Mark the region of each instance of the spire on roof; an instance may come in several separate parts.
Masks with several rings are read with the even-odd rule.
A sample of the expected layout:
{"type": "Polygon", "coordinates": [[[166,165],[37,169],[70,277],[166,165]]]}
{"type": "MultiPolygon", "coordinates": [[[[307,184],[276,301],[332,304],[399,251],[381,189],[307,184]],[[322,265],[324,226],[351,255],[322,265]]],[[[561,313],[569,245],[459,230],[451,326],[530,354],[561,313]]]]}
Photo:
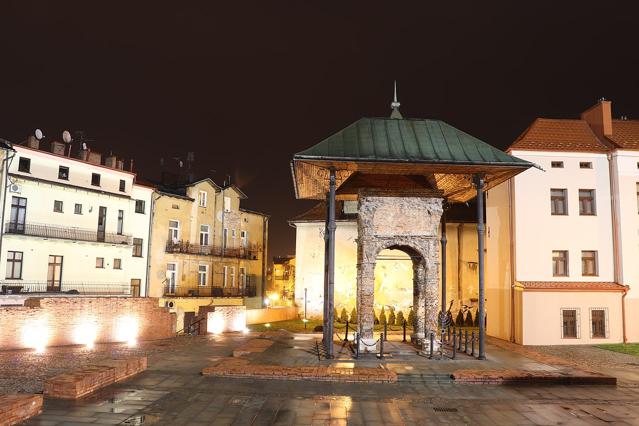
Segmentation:
{"type": "Polygon", "coordinates": [[[399,110],[400,104],[397,97],[396,79],[394,82],[394,94],[393,101],[391,104],[392,111],[390,117],[396,119],[402,119],[403,117],[399,110]]]}

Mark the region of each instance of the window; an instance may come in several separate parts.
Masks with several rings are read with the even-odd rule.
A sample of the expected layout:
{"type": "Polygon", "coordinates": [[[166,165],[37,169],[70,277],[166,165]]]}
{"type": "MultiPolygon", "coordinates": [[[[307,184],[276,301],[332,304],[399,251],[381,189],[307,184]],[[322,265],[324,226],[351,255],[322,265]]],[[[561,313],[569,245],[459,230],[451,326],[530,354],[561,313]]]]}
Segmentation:
{"type": "Polygon", "coordinates": [[[177,272],[178,268],[176,263],[168,263],[167,266],[166,277],[167,293],[175,293],[177,285],[177,272]]]}
{"type": "Polygon", "coordinates": [[[231,232],[231,236],[234,241],[236,238],[236,229],[232,229],[231,232]]]}
{"type": "Polygon", "coordinates": [[[126,190],[126,184],[125,180],[122,180],[122,178],[119,182],[119,191],[121,192],[125,192],[126,190]]]}
{"type": "Polygon", "coordinates": [[[231,287],[235,287],[235,268],[236,267],[232,266],[230,268],[230,285],[231,287]]]}
{"type": "Polygon", "coordinates": [[[567,215],[567,189],[551,189],[551,215],[567,215]]]}
{"type": "Polygon", "coordinates": [[[122,269],[121,261],[122,260],[118,258],[114,258],[113,267],[113,269],[117,269],[118,270],[122,269]]]}
{"type": "Polygon", "coordinates": [[[551,168],[564,168],[564,162],[562,161],[552,161],[551,164],[551,168]]]}
{"type": "Polygon", "coordinates": [[[28,173],[30,173],[30,158],[20,157],[18,167],[18,171],[28,173]]]}
{"type": "Polygon", "coordinates": [[[592,162],[580,162],[579,164],[581,169],[592,169],[592,162]]]}
{"type": "Polygon", "coordinates": [[[143,240],[142,238],[133,238],[133,252],[132,256],[135,257],[142,257],[142,253],[144,251],[142,250],[143,240]]]}
{"type": "Polygon", "coordinates": [[[223,287],[227,287],[228,283],[228,266],[223,266],[223,287]]]}
{"type": "Polygon", "coordinates": [[[102,257],[96,257],[96,268],[104,268],[104,258],[102,257]]]}
{"type": "Polygon", "coordinates": [[[199,265],[198,268],[198,285],[201,286],[206,286],[208,282],[208,265],[199,265]]]}
{"type": "Polygon", "coordinates": [[[579,189],[579,201],[580,215],[596,215],[595,194],[595,189],[579,189]]]}
{"type": "Polygon", "coordinates": [[[80,204],[76,203],[74,206],[74,214],[82,214],[82,204],[80,204]]]}
{"type": "Polygon", "coordinates": [[[246,288],[246,283],[247,285],[246,278],[247,278],[246,273],[246,268],[244,267],[240,267],[239,270],[239,284],[241,287],[242,288],[246,288]]]}
{"type": "Polygon", "coordinates": [[[177,243],[179,241],[180,235],[179,225],[179,221],[171,220],[169,222],[169,241],[173,243],[177,243]]]}
{"type": "Polygon", "coordinates": [[[562,323],[562,338],[579,338],[579,320],[578,309],[561,309],[562,323]]]}
{"type": "Polygon", "coordinates": [[[247,248],[248,246],[248,235],[247,231],[241,230],[240,235],[241,239],[241,243],[243,248],[247,248]]]}
{"type": "Polygon", "coordinates": [[[131,291],[131,296],[134,297],[140,297],[141,279],[131,279],[131,285],[130,283],[131,291]]]}
{"type": "Polygon", "coordinates": [[[56,212],[62,213],[63,211],[63,202],[58,200],[55,200],[54,203],[53,211],[56,212]]]}
{"type": "Polygon", "coordinates": [[[61,287],[61,283],[63,263],[63,256],[57,255],[49,255],[48,260],[47,283],[47,291],[60,291],[61,287]]]}
{"type": "Polygon", "coordinates": [[[202,207],[207,207],[207,192],[205,191],[199,191],[199,206],[202,207]]]}
{"type": "Polygon", "coordinates": [[[8,251],[7,256],[6,279],[22,279],[22,270],[23,252],[13,251],[8,251]]]}
{"type": "Polygon", "coordinates": [[[224,199],[224,211],[226,212],[230,212],[231,210],[231,198],[225,196],[224,199]]]}
{"type": "Polygon", "coordinates": [[[226,249],[228,245],[228,230],[229,229],[225,228],[223,230],[223,249],[226,249]]]}
{"type": "Polygon", "coordinates": [[[122,210],[118,210],[118,216],[117,229],[117,233],[118,235],[122,235],[123,233],[123,227],[124,211],[122,210]]]}
{"type": "Polygon", "coordinates": [[[94,186],[100,186],[100,178],[101,178],[100,174],[96,173],[92,173],[91,181],[91,185],[94,186]]]}
{"type": "Polygon", "coordinates": [[[597,251],[581,251],[582,269],[582,276],[597,276],[598,272],[597,251]]]}
{"type": "Polygon", "coordinates": [[[13,196],[12,199],[10,217],[9,228],[9,232],[18,233],[24,233],[25,229],[26,212],[27,202],[27,198],[13,196]]]}
{"type": "Polygon", "coordinates": [[[172,209],[178,209],[180,208],[178,204],[172,204],[172,209]]]}
{"type": "Polygon", "coordinates": [[[210,229],[209,225],[201,225],[200,228],[200,232],[199,241],[201,246],[207,246],[209,245],[209,241],[210,229]]]}
{"type": "Polygon", "coordinates": [[[135,212],[138,213],[144,214],[145,212],[145,201],[143,200],[135,200],[135,212]]]}
{"type": "Polygon", "coordinates": [[[607,324],[607,308],[590,308],[591,332],[591,338],[607,338],[607,324]]]}
{"type": "Polygon", "coordinates": [[[69,178],[69,168],[64,166],[59,166],[59,169],[58,178],[62,180],[68,180],[69,178]]]}
{"type": "Polygon", "coordinates": [[[553,257],[553,276],[568,276],[568,251],[552,251],[553,257]]]}
{"type": "Polygon", "coordinates": [[[639,183],[636,183],[637,200],[637,207],[639,213],[639,183]]]}

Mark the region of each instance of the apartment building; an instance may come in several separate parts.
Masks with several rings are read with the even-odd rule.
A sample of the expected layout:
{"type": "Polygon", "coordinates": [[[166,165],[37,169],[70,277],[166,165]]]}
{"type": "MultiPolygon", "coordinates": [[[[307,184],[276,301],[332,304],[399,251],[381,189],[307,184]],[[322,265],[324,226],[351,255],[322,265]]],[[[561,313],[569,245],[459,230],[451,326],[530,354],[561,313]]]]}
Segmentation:
{"type": "Polygon", "coordinates": [[[4,274],[0,284],[1,293],[50,293],[109,294],[146,296],[151,195],[153,188],[138,184],[134,173],[124,169],[124,162],[113,155],[103,158],[100,153],[83,148],[71,157],[71,145],[53,140],[46,149],[33,135],[22,145],[14,145],[8,164],[7,188],[2,203],[3,232],[1,237],[0,273],[4,274]]]}
{"type": "Polygon", "coordinates": [[[537,164],[540,168],[527,171],[488,192],[486,204],[487,290],[488,334],[525,344],[588,344],[608,342],[639,341],[639,265],[636,260],[639,256],[639,121],[612,118],[611,102],[602,100],[575,119],[536,119],[509,148],[510,154],[537,164]]]}
{"type": "Polygon", "coordinates": [[[187,325],[198,312],[200,306],[215,305],[245,305],[249,308],[261,308],[263,301],[263,290],[265,283],[268,235],[268,215],[241,208],[241,202],[248,197],[235,185],[220,187],[207,177],[195,182],[171,187],[161,186],[154,195],[153,206],[153,229],[150,297],[161,297],[160,303],[174,309],[178,315],[178,329],[184,320],[187,325]]]}

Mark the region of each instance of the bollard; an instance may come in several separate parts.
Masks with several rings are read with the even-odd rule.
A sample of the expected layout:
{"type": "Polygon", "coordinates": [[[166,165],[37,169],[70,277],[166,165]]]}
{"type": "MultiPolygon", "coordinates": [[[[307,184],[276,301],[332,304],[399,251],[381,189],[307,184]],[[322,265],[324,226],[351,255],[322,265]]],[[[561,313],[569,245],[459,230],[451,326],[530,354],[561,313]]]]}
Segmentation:
{"type": "Polygon", "coordinates": [[[356,343],[355,356],[356,360],[357,359],[359,358],[360,346],[360,337],[358,332],[355,332],[355,336],[354,339],[356,343]]]}
{"type": "Polygon", "coordinates": [[[471,356],[473,356],[474,358],[475,352],[475,333],[473,330],[471,338],[471,356]]]}
{"type": "Polygon", "coordinates": [[[464,353],[468,354],[468,330],[465,330],[464,333],[464,353]]]}
{"type": "Polygon", "coordinates": [[[346,322],[345,335],[344,342],[348,342],[348,335],[349,323],[347,319],[346,322]]]}
{"type": "Polygon", "coordinates": [[[441,339],[440,352],[441,356],[440,359],[443,358],[444,345],[445,331],[443,328],[441,331],[441,339]]]}
{"type": "Polygon", "coordinates": [[[462,346],[462,332],[463,331],[459,330],[458,339],[458,348],[457,348],[459,352],[461,352],[462,346]]]}
{"type": "Polygon", "coordinates": [[[452,335],[452,359],[455,359],[456,357],[456,335],[454,332],[452,335]]]}
{"type": "Polygon", "coordinates": [[[406,329],[407,323],[404,319],[403,326],[403,338],[402,342],[406,342],[406,329]]]}
{"type": "Polygon", "coordinates": [[[431,359],[433,358],[434,346],[434,334],[432,331],[430,334],[430,342],[429,355],[429,359],[431,359]]]}
{"type": "Polygon", "coordinates": [[[383,344],[384,340],[380,335],[380,340],[379,338],[380,344],[380,351],[379,358],[382,359],[384,358],[384,353],[383,344]]]}
{"type": "Polygon", "coordinates": [[[384,324],[383,339],[385,341],[387,341],[387,323],[385,320],[384,324]]]}

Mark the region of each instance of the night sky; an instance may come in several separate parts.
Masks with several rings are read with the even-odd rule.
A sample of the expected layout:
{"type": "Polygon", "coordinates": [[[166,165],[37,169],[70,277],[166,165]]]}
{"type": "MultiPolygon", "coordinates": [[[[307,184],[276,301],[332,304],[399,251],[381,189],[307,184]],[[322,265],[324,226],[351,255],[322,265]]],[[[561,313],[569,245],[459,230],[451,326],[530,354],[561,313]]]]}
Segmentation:
{"type": "Polygon", "coordinates": [[[389,116],[393,82],[396,78],[404,117],[438,118],[503,149],[538,116],[572,119],[602,96],[613,101],[613,116],[639,117],[639,31],[636,24],[639,1],[524,2],[342,1],[262,1],[172,2],[167,7],[154,2],[102,2],[47,2],[3,1],[0,10],[0,136],[19,144],[39,126],[49,140],[60,139],[62,130],[84,130],[94,150],[135,159],[136,171],[145,179],[158,179],[161,158],[186,157],[187,150],[195,152],[197,174],[210,175],[221,184],[227,174],[250,196],[243,206],[271,214],[271,255],[294,254],[294,231],[285,220],[313,206],[312,202],[295,200],[289,164],[293,154],[319,141],[363,116],[389,116]]]}

